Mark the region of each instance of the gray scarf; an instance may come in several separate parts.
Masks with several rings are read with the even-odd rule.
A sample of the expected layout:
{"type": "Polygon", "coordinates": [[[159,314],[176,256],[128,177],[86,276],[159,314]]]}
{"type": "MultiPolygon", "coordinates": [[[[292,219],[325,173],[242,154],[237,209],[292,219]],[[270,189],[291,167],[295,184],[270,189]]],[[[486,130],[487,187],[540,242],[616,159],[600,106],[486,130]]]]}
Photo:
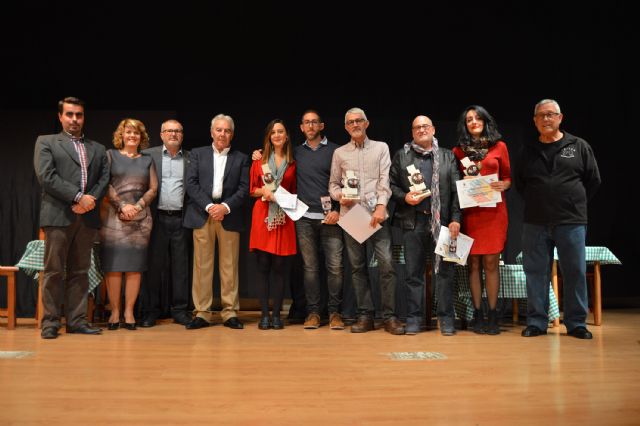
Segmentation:
{"type": "MultiPolygon", "coordinates": [[[[268,217],[265,220],[268,230],[270,231],[285,223],[286,216],[284,212],[276,202],[270,200],[269,205],[268,217]]],[[[273,151],[269,157],[268,164],[274,179],[275,188],[273,192],[277,190],[288,167],[287,161],[283,160],[280,167],[276,167],[275,158],[275,154],[273,151]]]]}
{"type": "MultiPolygon", "coordinates": [[[[440,205],[439,182],[439,168],[440,166],[438,140],[434,137],[432,142],[432,146],[431,150],[426,150],[414,142],[411,143],[411,147],[420,155],[426,155],[431,153],[432,157],[432,167],[431,192],[431,215],[432,219],[431,224],[431,235],[436,245],[439,237],[441,224],[440,221],[440,205]]],[[[438,272],[441,259],[440,255],[435,254],[434,260],[434,268],[436,273],[438,272]]]]}

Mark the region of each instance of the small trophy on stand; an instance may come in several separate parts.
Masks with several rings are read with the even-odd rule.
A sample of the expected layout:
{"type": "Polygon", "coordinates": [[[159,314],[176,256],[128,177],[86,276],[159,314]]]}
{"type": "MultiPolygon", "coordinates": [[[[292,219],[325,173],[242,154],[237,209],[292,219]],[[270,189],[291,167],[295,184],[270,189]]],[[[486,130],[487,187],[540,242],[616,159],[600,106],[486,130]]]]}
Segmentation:
{"type": "Polygon", "coordinates": [[[415,192],[420,193],[412,196],[416,200],[421,200],[431,195],[431,190],[427,189],[424,182],[424,178],[421,172],[412,164],[406,167],[409,174],[408,178],[410,185],[410,191],[415,192]]]}
{"type": "Polygon", "coordinates": [[[353,200],[360,200],[359,189],[359,180],[355,174],[355,172],[351,170],[346,170],[346,176],[343,180],[343,186],[342,190],[343,198],[353,200]]]}
{"type": "MultiPolygon", "coordinates": [[[[330,196],[322,196],[320,197],[323,213],[325,217],[331,212],[332,208],[332,202],[330,196]]],[[[325,222],[323,218],[322,223],[324,223],[325,222]]]]}
{"type": "MultiPolygon", "coordinates": [[[[271,190],[271,192],[275,191],[276,187],[275,186],[275,178],[272,173],[268,164],[263,164],[262,167],[263,173],[262,180],[263,178],[264,187],[265,187],[271,190]]],[[[266,201],[265,197],[261,197],[262,201],[266,201]]]]}
{"type": "Polygon", "coordinates": [[[464,157],[464,158],[460,160],[464,168],[464,174],[467,176],[478,176],[480,173],[481,165],[479,162],[478,164],[469,159],[469,157],[464,157]]]}

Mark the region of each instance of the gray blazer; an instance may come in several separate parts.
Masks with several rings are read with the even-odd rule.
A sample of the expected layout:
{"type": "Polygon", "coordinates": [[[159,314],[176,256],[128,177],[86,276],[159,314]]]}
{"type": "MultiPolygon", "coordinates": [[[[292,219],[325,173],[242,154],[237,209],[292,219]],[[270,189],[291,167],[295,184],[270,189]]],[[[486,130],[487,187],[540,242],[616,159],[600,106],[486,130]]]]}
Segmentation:
{"type": "MultiPolygon", "coordinates": [[[[157,197],[155,197],[150,207],[151,207],[152,213],[155,219],[157,213],[157,209],[161,192],[162,184],[162,154],[164,145],[160,145],[142,150],[142,154],[151,156],[156,170],[158,181],[157,197]]],[[[186,208],[186,199],[187,195],[186,184],[186,179],[187,167],[189,160],[189,151],[182,149],[184,170],[183,171],[183,199],[182,201],[183,215],[186,208]]]]}
{"type": "MultiPolygon", "coordinates": [[[[40,214],[40,227],[51,226],[69,226],[76,220],[76,215],[71,209],[77,194],[80,190],[81,174],[80,159],[68,135],[63,132],[58,134],[39,136],[36,142],[34,157],[34,166],[37,178],[42,188],[42,195],[40,214]]],[[[94,196],[96,200],[96,208],[82,215],[83,220],[88,227],[95,228],[100,228],[99,206],[108,186],[110,177],[108,164],[104,146],[97,142],[85,138],[85,147],[87,159],[87,186],[84,193],[94,196]]]]}

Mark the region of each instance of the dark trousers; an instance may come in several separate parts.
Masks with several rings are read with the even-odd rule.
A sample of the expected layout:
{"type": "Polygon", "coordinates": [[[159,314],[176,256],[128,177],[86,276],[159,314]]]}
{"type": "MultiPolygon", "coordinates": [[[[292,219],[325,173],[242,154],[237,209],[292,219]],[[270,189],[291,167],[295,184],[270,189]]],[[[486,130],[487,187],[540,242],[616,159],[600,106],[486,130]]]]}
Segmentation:
{"type": "MultiPolygon", "coordinates": [[[[407,288],[407,322],[419,323],[424,314],[425,288],[425,275],[428,256],[435,257],[434,250],[435,246],[431,232],[430,225],[431,216],[417,213],[414,230],[403,230],[403,240],[405,259],[405,281],[407,288]]],[[[454,263],[440,260],[438,272],[433,272],[435,290],[437,298],[437,314],[442,324],[453,325],[455,319],[454,304],[454,263]]],[[[431,318],[430,311],[426,318],[431,318]]]]}
{"type": "Polygon", "coordinates": [[[44,275],[42,296],[44,311],[42,321],[42,327],[61,327],[62,304],[64,307],[67,326],[74,328],[86,324],[87,301],[88,291],[88,272],[90,267],[92,248],[97,236],[97,229],[90,228],[85,225],[80,215],[77,215],[76,220],[73,224],[65,227],[44,227],[46,238],[44,258],[44,275]]]}
{"type": "Polygon", "coordinates": [[[327,274],[327,284],[329,296],[328,303],[328,313],[340,312],[342,300],[343,266],[343,236],[342,229],[337,225],[328,225],[322,224],[320,219],[310,219],[303,216],[295,223],[299,246],[299,250],[302,256],[304,273],[304,287],[307,305],[307,313],[315,313],[320,314],[322,310],[321,303],[322,299],[320,266],[321,256],[321,248],[324,255],[327,274]]]}
{"type": "Polygon", "coordinates": [[[578,224],[572,224],[552,226],[544,226],[525,223],[522,232],[523,266],[527,282],[527,325],[535,326],[542,330],[546,330],[548,325],[549,291],[551,276],[551,271],[554,255],[554,247],[557,248],[560,266],[563,278],[563,322],[569,332],[578,327],[586,327],[586,321],[588,313],[588,292],[586,280],[586,225],[578,224]]]}
{"type": "Polygon", "coordinates": [[[371,293],[371,287],[368,272],[366,243],[371,241],[378,265],[379,283],[381,293],[383,316],[385,320],[395,316],[396,273],[392,261],[392,253],[391,244],[392,238],[389,224],[385,222],[380,230],[374,233],[367,242],[360,244],[345,231],[344,236],[344,241],[351,269],[352,283],[356,297],[358,315],[374,316],[374,305],[371,293]]]}
{"type": "Polygon", "coordinates": [[[182,218],[180,214],[169,215],[158,212],[154,221],[149,250],[149,268],[144,281],[142,294],[142,311],[144,316],[153,315],[159,316],[162,312],[160,298],[164,282],[170,282],[170,304],[171,314],[174,318],[178,313],[188,311],[190,299],[189,270],[189,245],[191,241],[190,231],[182,226],[182,218]]]}

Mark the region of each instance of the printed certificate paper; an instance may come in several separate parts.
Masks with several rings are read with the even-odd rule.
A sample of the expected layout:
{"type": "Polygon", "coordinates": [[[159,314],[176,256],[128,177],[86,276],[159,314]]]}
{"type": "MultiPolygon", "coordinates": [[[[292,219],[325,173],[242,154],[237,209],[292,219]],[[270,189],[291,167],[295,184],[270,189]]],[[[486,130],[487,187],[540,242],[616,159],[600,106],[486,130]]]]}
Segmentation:
{"type": "Polygon", "coordinates": [[[472,238],[459,232],[456,243],[456,250],[452,253],[449,247],[451,243],[449,229],[443,226],[442,225],[437,243],[434,252],[439,255],[443,256],[443,260],[457,263],[461,265],[466,265],[467,259],[474,241],[472,238]]]}
{"type": "Polygon", "coordinates": [[[487,207],[494,207],[498,203],[502,201],[501,193],[493,190],[490,186],[491,182],[498,182],[497,174],[482,176],[456,181],[458,195],[461,208],[476,207],[476,206],[487,207]]]}
{"type": "Polygon", "coordinates": [[[371,213],[359,204],[355,204],[346,214],[339,219],[338,224],[340,226],[352,237],[361,244],[377,231],[383,227],[379,224],[376,224],[375,228],[370,226],[371,218],[371,213]]]}

